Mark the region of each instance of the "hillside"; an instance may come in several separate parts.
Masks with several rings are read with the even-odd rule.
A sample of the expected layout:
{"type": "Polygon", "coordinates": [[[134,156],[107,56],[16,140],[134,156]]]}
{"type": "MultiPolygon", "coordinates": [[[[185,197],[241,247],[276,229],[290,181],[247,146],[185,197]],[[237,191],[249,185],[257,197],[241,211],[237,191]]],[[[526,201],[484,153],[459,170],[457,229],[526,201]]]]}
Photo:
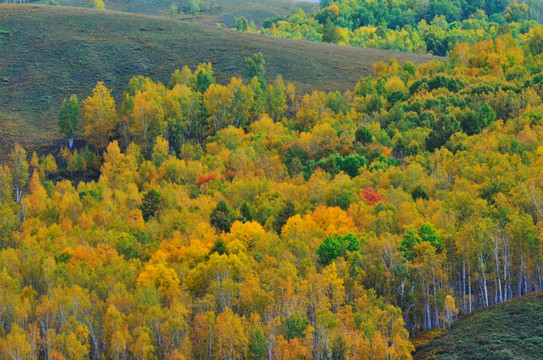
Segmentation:
{"type": "MultiPolygon", "coordinates": [[[[186,20],[214,25],[218,23],[221,23],[231,27],[234,17],[245,17],[260,27],[265,20],[272,17],[288,15],[293,10],[297,8],[301,8],[309,14],[319,9],[319,2],[313,2],[295,1],[285,0],[230,0],[226,1],[216,1],[214,8],[208,7],[209,1],[203,1],[200,6],[202,11],[197,17],[190,14],[181,12],[179,18],[186,20]]],[[[174,4],[181,9],[185,6],[186,1],[137,0],[128,1],[114,0],[109,1],[105,0],[106,9],[131,13],[151,15],[171,16],[170,6],[174,4]]],[[[88,0],[57,0],[58,4],[62,6],[70,6],[88,8],[88,0]]],[[[39,3],[47,3],[47,0],[43,0],[39,3]]]]}
{"type": "Polygon", "coordinates": [[[208,10],[204,5],[203,11],[199,13],[197,18],[189,13],[180,13],[179,19],[212,25],[223,24],[230,28],[233,26],[234,18],[239,17],[244,17],[254,22],[257,28],[260,28],[267,19],[278,17],[286,17],[296,9],[301,8],[309,15],[319,10],[319,2],[287,1],[281,0],[255,1],[240,0],[232,2],[219,4],[215,10],[208,10]]]}
{"type": "Polygon", "coordinates": [[[295,83],[299,94],[313,89],[336,90],[352,89],[358,79],[371,73],[371,64],[394,57],[419,63],[429,61],[433,57],[368,49],[360,49],[263,36],[163,18],[86,9],[37,5],[11,5],[1,4],[0,9],[0,124],[1,129],[0,142],[4,151],[16,140],[25,144],[48,141],[57,137],[55,121],[62,100],[73,93],[85,99],[98,80],[103,80],[108,87],[115,89],[114,96],[119,101],[123,87],[134,75],[144,75],[166,83],[175,69],[187,65],[193,68],[201,62],[212,61],[217,80],[222,83],[232,76],[242,76],[244,72],[244,57],[262,51],[266,61],[268,79],[272,79],[281,73],[286,81],[295,83]]]}
{"type": "Polygon", "coordinates": [[[414,356],[415,360],[448,359],[542,359],[543,355],[541,351],[543,347],[543,326],[541,322],[541,317],[543,313],[543,293],[540,292],[480,311],[456,321],[450,330],[435,338],[425,345],[418,346],[414,356]]]}

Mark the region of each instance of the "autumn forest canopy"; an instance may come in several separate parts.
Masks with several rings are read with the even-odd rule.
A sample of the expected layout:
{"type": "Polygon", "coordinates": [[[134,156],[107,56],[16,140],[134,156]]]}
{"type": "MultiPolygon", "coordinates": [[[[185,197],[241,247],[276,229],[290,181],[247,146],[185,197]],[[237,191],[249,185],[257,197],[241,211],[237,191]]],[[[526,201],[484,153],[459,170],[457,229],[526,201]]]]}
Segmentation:
{"type": "Polygon", "coordinates": [[[375,1],[363,0],[320,0],[320,11],[309,15],[300,8],[289,15],[270,18],[258,29],[242,17],[235,20],[233,28],[244,31],[253,31],[276,36],[283,37],[335,43],[345,45],[403,51],[423,54],[428,53],[441,56],[448,55],[460,41],[471,45],[479,41],[496,38],[506,33],[516,38],[520,38],[543,19],[543,3],[539,0],[512,1],[508,0],[379,0],[375,1]]]}
{"type": "Polygon", "coordinates": [[[260,31],[321,41],[331,28],[346,44],[449,55],[449,59],[421,64],[390,59],[372,65],[373,76],[359,78],[355,87],[346,91],[301,93],[280,75],[271,80],[266,74],[266,59],[260,52],[244,59],[245,72],[224,82],[217,81],[211,61],[192,68],[181,64],[166,84],[141,75],[133,77],[122,89],[111,89],[101,80],[84,97],[68,96],[58,110],[57,126],[64,145],[50,151],[31,151],[17,144],[0,164],[0,359],[33,360],[334,359],[412,359],[412,338],[435,328],[448,329],[458,316],[543,289],[543,99],[543,26],[538,24],[540,2],[388,1],[321,1],[321,10],[311,16],[298,11],[286,19],[273,19],[260,31]],[[373,44],[351,42],[360,34],[373,44]],[[113,98],[112,91],[124,94],[119,102],[113,98]]]}

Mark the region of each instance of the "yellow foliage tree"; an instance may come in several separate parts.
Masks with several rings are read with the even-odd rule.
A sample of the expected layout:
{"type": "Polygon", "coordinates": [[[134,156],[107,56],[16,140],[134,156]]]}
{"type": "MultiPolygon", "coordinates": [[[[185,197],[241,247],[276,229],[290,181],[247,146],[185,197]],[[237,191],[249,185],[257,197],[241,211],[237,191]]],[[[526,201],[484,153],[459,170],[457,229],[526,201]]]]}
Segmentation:
{"type": "Polygon", "coordinates": [[[92,95],[83,101],[83,120],[82,124],[83,128],[83,135],[86,141],[97,150],[101,151],[107,147],[109,139],[113,136],[116,124],[117,118],[114,100],[109,89],[104,86],[103,82],[98,82],[96,86],[93,90],[92,95]]]}

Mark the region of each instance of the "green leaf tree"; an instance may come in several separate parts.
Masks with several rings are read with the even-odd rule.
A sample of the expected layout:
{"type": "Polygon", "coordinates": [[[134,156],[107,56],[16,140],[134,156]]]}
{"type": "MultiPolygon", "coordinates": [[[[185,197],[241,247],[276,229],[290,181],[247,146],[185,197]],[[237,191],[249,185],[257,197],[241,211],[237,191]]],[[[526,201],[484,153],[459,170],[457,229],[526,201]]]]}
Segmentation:
{"type": "Polygon", "coordinates": [[[244,222],[248,222],[253,221],[253,212],[250,206],[247,202],[243,202],[240,208],[241,217],[240,220],[244,222]]]}
{"type": "Polygon", "coordinates": [[[58,125],[60,132],[68,138],[69,142],[69,148],[72,149],[73,145],[74,137],[78,130],[79,120],[79,114],[80,106],[78,98],[76,95],[72,95],[69,99],[65,99],[62,104],[59,114],[58,119],[58,125]]]}
{"type": "Polygon", "coordinates": [[[319,257],[319,262],[325,266],[329,265],[331,263],[341,256],[345,256],[349,252],[354,252],[360,250],[360,243],[358,239],[353,234],[349,234],[344,236],[338,235],[330,236],[326,237],[322,244],[317,248],[316,252],[319,257]]]}
{"type": "Polygon", "coordinates": [[[231,210],[228,206],[224,200],[220,200],[212,211],[210,218],[210,222],[212,226],[216,228],[220,232],[228,232],[230,229],[235,218],[235,217],[231,210]]]}
{"type": "Polygon", "coordinates": [[[239,31],[247,31],[248,27],[249,27],[249,23],[248,19],[244,17],[241,17],[237,18],[237,16],[234,20],[233,28],[239,31]]]}
{"type": "Polygon", "coordinates": [[[368,130],[365,126],[361,126],[356,130],[355,135],[355,140],[363,145],[374,143],[373,142],[373,135],[369,129],[368,130]]]}
{"type": "Polygon", "coordinates": [[[418,233],[414,227],[408,228],[403,236],[399,250],[404,253],[404,257],[408,260],[413,260],[416,254],[414,249],[416,245],[422,242],[427,242],[435,248],[437,252],[441,252],[443,248],[443,244],[442,240],[433,225],[428,223],[424,223],[419,227],[418,233]]]}
{"type": "Polygon", "coordinates": [[[278,213],[275,219],[274,226],[275,231],[279,234],[280,234],[283,227],[286,223],[290,217],[294,216],[296,213],[295,209],[295,205],[291,200],[287,200],[285,204],[278,213]]]}
{"type": "Polygon", "coordinates": [[[255,77],[258,79],[260,86],[263,91],[266,91],[267,85],[265,78],[265,61],[262,53],[259,53],[245,59],[245,72],[247,79],[251,80],[255,77]]]}
{"type": "Polygon", "coordinates": [[[200,64],[195,72],[196,84],[196,90],[202,94],[204,94],[210,86],[210,85],[215,83],[215,79],[213,75],[213,72],[211,63],[204,63],[200,64]]]}
{"type": "Polygon", "coordinates": [[[266,351],[266,339],[261,329],[257,329],[252,332],[250,336],[249,341],[247,352],[247,356],[248,360],[261,360],[265,359],[266,351]]]}
{"type": "Polygon", "coordinates": [[[201,0],[189,0],[189,6],[190,10],[194,15],[198,15],[200,11],[200,6],[201,0]]]}
{"type": "Polygon", "coordinates": [[[159,208],[160,203],[161,199],[161,193],[155,189],[151,189],[146,193],[144,195],[141,206],[140,210],[142,211],[143,220],[148,221],[152,217],[154,217],[159,208]]]}

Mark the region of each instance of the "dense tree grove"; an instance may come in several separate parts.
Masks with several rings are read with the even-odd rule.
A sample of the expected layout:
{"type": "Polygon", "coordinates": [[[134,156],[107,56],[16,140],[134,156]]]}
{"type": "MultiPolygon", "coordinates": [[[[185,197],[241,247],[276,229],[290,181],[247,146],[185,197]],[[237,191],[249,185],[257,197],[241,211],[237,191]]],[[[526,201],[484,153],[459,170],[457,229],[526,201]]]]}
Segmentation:
{"type": "Polygon", "coordinates": [[[432,62],[418,66],[393,60],[374,65],[375,77],[362,78],[353,90],[345,93],[316,91],[296,98],[294,87],[278,77],[266,84],[263,58],[259,54],[247,60],[247,79],[233,78],[226,84],[216,83],[210,63],[175,72],[167,86],[140,76],[130,80],[121,104],[117,105],[102,82],[81,103],[79,120],[75,96],[60,108],[59,125],[66,137],[83,137],[88,147],[62,150],[57,155],[28,153],[18,145],[0,168],[0,348],[1,359],[154,359],[410,359],[413,348],[407,335],[447,324],[457,315],[542,289],[543,167],[543,60],[540,27],[533,27],[519,40],[510,35],[454,47],[450,62],[432,62]]]}
{"type": "MultiPolygon", "coordinates": [[[[266,21],[263,28],[258,31],[267,34],[283,37],[335,43],[346,45],[431,54],[445,56],[460,42],[474,43],[482,40],[495,39],[506,32],[518,39],[522,39],[528,31],[543,19],[543,3],[538,0],[494,0],[490,1],[474,0],[371,0],[321,0],[321,10],[309,16],[301,8],[284,18],[271,18],[266,21]]],[[[257,31],[253,28],[236,25],[236,29],[246,31],[257,31]]]]}

